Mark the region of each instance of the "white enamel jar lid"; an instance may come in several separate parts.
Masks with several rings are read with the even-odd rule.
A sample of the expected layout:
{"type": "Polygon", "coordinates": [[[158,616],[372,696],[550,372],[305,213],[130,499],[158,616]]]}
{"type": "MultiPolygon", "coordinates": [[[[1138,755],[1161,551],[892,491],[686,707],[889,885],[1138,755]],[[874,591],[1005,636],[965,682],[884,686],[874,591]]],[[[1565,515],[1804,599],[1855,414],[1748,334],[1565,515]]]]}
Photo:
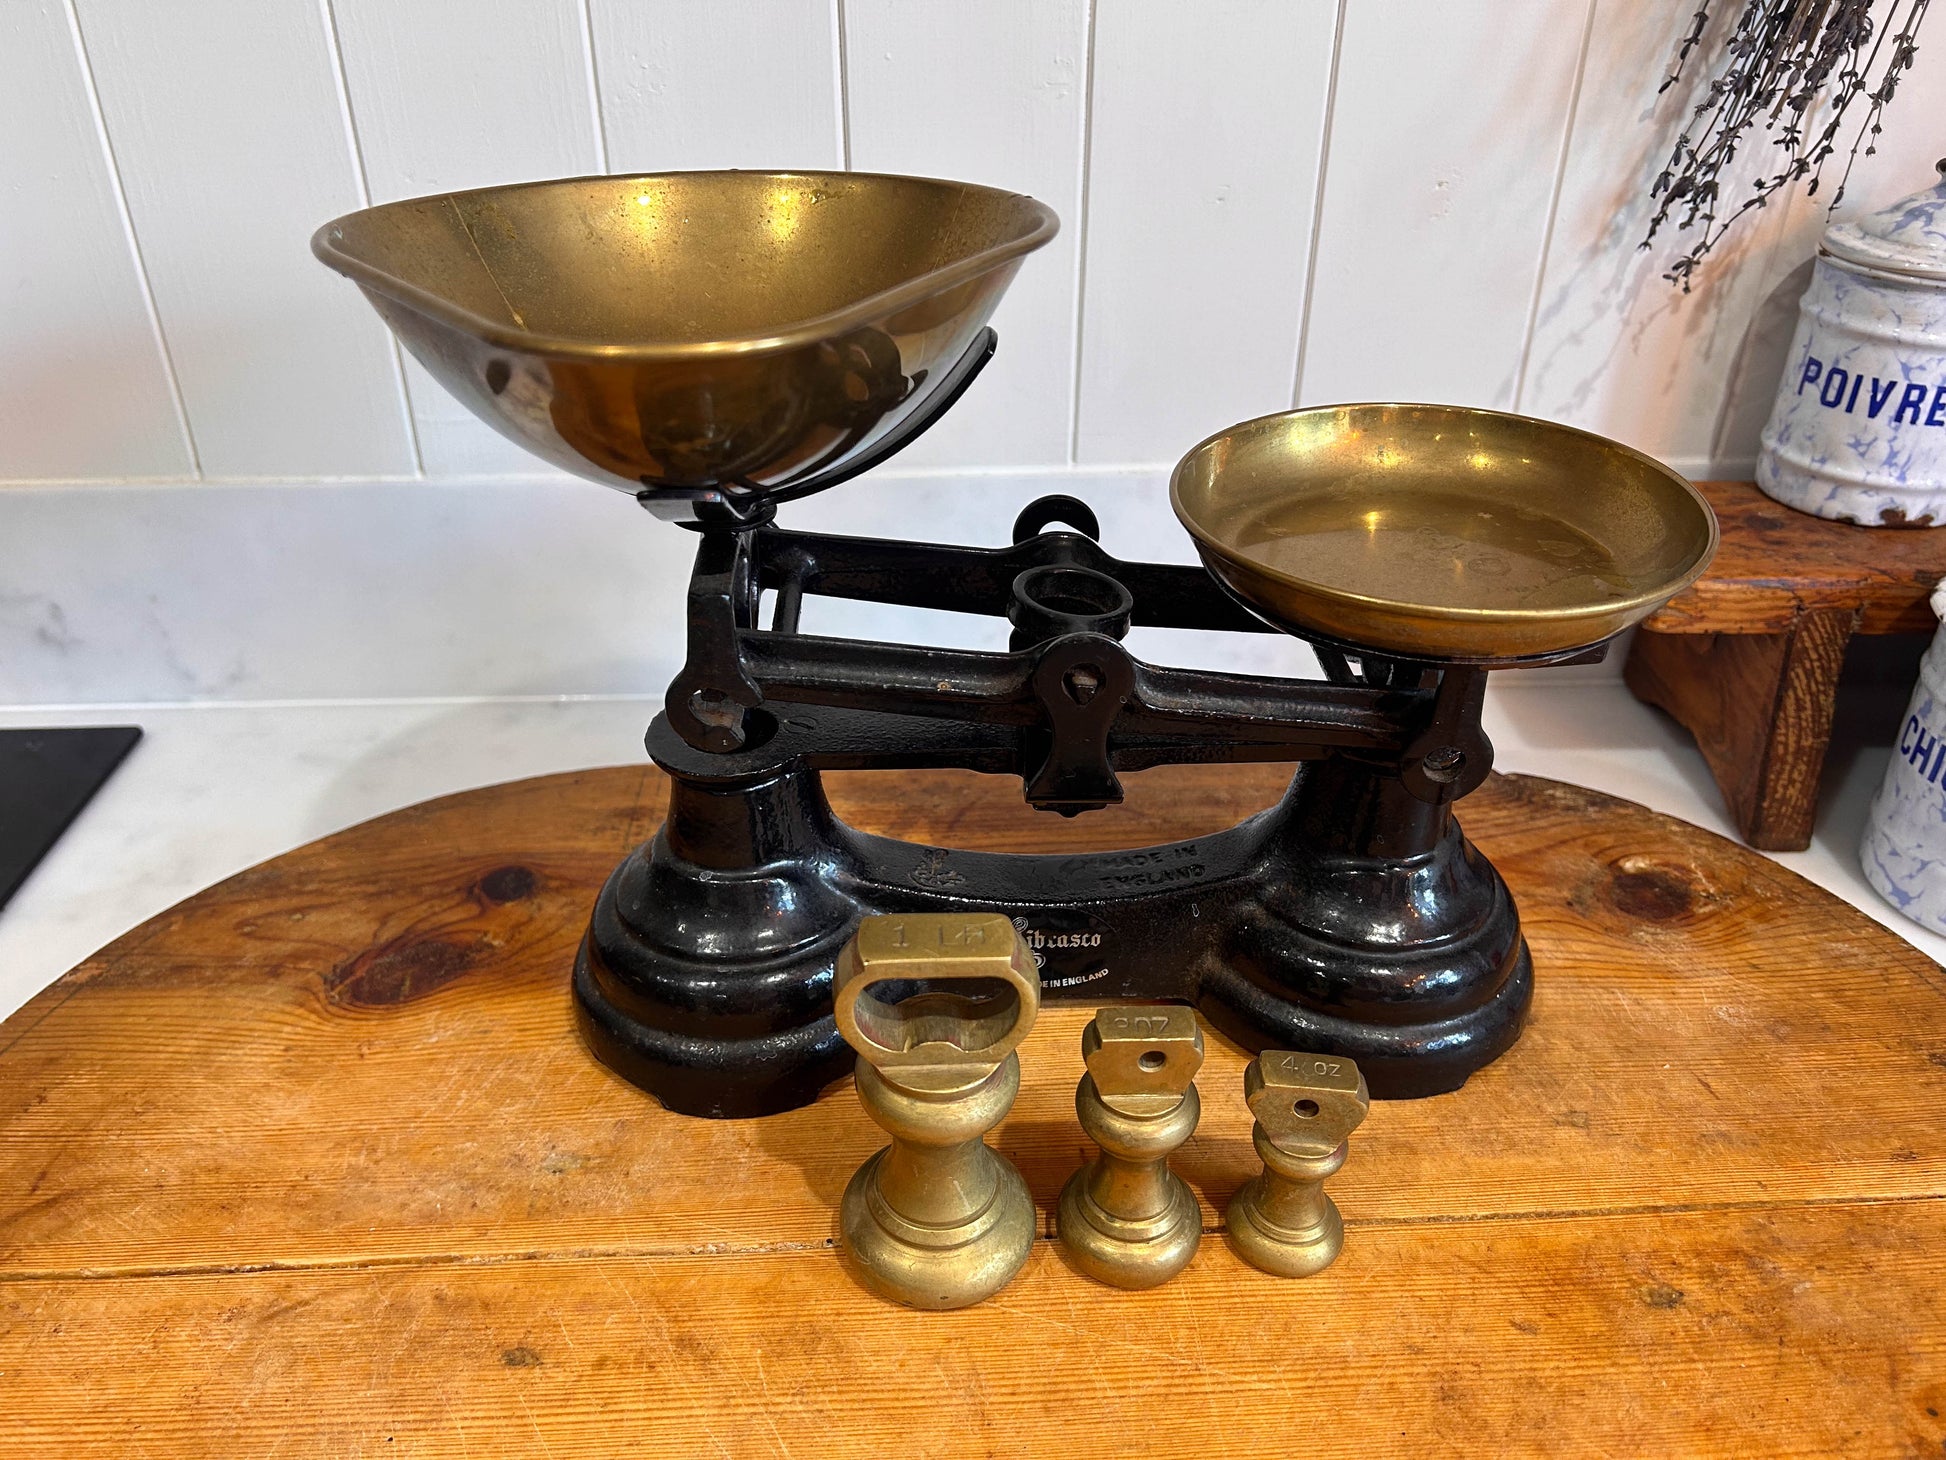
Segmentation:
{"type": "MultiPolygon", "coordinates": [[[[1879,211],[1827,229],[1821,251],[1837,259],[1883,273],[1946,281],[1946,176],[1936,186],[1903,199],[1879,211]]],[[[1939,167],[1946,174],[1946,160],[1939,167]]]]}

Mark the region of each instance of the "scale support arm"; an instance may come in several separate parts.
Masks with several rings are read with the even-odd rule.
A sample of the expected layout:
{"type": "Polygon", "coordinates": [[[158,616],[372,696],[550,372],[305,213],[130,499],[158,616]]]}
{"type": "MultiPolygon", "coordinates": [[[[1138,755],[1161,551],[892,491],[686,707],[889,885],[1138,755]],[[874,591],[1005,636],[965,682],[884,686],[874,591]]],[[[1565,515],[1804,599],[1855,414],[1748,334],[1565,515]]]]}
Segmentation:
{"type": "Polygon", "coordinates": [[[688,597],[688,656],[665,701],[671,728],[695,749],[729,755],[759,742],[777,722],[769,704],[874,712],[903,727],[893,758],[902,763],[955,764],[963,756],[1021,775],[1029,803],[1069,815],[1121,801],[1120,771],[1184,761],[1303,760],[1344,753],[1394,769],[1415,799],[1442,805],[1476,786],[1491,764],[1491,748],[1479,726],[1485,671],[1359,655],[1357,671],[1327,645],[1325,680],[1293,680],[1151,666],[1131,655],[1120,639],[1134,623],[1210,629],[1265,628],[1196,567],[1119,562],[1093,541],[1093,513],[1072,499],[1049,498],[1023,512],[1011,548],[985,549],[783,532],[760,526],[702,531],[688,597]],[[946,649],[800,633],[801,604],[808,594],[1005,616],[1015,625],[1011,652],[946,649]],[[762,593],[777,594],[772,627],[758,624],[762,593]],[[1058,521],[1079,531],[1048,531],[1058,521]]]}

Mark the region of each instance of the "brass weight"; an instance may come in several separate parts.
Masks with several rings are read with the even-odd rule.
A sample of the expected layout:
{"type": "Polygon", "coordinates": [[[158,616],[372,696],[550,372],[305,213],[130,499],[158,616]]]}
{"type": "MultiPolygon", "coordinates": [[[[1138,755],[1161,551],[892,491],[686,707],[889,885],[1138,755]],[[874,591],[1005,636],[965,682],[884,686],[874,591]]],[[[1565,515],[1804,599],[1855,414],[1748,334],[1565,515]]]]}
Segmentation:
{"type": "Polygon", "coordinates": [[[1028,1259],[1036,1233],[1035,1205],[1019,1172],[982,1139],[1011,1109],[1021,1081],[1015,1048],[1031,1027],[1040,1001],[1034,958],[1009,920],[996,914],[914,914],[867,917],[840,957],[833,1005],[838,1028],[859,1055],[856,1074],[860,1102],[893,1141],[861,1165],[844,1192],[841,1213],[842,1243],[862,1281],[885,1297],[918,1308],[947,1309],[975,1304],[1003,1287],[1028,1259]]]}
{"type": "Polygon", "coordinates": [[[1076,1091],[1076,1109],[1083,1129],[1100,1149],[1100,1157],[1075,1172],[1061,1191],[1056,1228],[1074,1265],[1088,1276],[1120,1288],[1149,1288],[1181,1272],[1198,1248],[1202,1213],[1192,1190],[1167,1164],[1169,1156],[1194,1132],[1201,1110],[1194,1079],[1205,1054],[1196,1014],[1186,1007],[1152,1004],[1101,1009],[1082,1034],[1082,1052],[1087,1069],[1076,1091]]]}
{"type": "Polygon", "coordinates": [[[1285,1277],[1308,1276],[1331,1264],[1343,1246],[1341,1213],[1323,1189],[1323,1181],[1341,1168],[1348,1154],[1347,1136],[1364,1120],[1369,1103],[1365,1079],[1353,1061],[1339,1057],[1287,1051],[1263,1051],[1245,1070],[1245,1097],[1256,1118],[1252,1138],[1266,1169],[1237,1193],[1227,1208],[1226,1221],[1233,1246],[1246,1261],[1266,1272],[1285,1277]]]}

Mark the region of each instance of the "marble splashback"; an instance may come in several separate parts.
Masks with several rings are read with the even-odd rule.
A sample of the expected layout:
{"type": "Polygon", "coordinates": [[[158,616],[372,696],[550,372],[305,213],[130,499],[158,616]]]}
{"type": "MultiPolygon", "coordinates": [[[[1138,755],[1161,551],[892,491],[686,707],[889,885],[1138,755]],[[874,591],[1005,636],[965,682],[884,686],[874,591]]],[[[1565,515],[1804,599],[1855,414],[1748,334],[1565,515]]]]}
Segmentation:
{"type": "MultiPolygon", "coordinates": [[[[527,480],[18,488],[0,493],[0,704],[171,702],[659,694],[683,657],[683,597],[695,536],[646,514],[624,495],[567,478],[527,480]]],[[[1135,471],[911,475],[862,480],[782,512],[784,526],[1002,546],[1017,510],[1043,492],[1072,491],[1098,508],[1111,552],[1189,562],[1194,554],[1168,508],[1165,472],[1135,471]]],[[[805,612],[805,630],[1003,649],[1004,621],[813,600],[805,612]]],[[[1283,637],[1137,630],[1130,644],[1155,661],[1308,673],[1309,653],[1283,637]]]]}

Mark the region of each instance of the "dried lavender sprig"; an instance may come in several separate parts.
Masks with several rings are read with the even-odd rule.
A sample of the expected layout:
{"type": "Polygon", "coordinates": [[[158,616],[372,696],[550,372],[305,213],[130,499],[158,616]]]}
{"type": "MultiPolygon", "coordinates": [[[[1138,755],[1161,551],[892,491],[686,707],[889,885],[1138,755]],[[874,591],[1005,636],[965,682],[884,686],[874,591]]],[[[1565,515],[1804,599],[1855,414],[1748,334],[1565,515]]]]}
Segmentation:
{"type": "MultiPolygon", "coordinates": [[[[1917,53],[1917,33],[1931,0],[1888,0],[1882,25],[1874,22],[1875,0],[1745,0],[1715,73],[1650,191],[1660,201],[1641,245],[1646,249],[1666,222],[1678,232],[1700,229],[1700,236],[1663,276],[1687,291],[1698,265],[1746,212],[1767,206],[1770,198],[1794,182],[1808,178],[1807,196],[1815,195],[1849,107],[1861,94],[1870,102],[1830,206],[1837,206],[1858,154],[1871,155],[1883,130],[1883,113],[1917,53]],[[1754,123],[1785,156],[1776,170],[1758,176],[1749,196],[1731,212],[1722,213],[1721,179],[1754,123]],[[1829,107],[1823,126],[1807,137],[1806,122],[1821,100],[1829,107]],[[1869,80],[1883,53],[1886,60],[1875,84],[1869,80]]],[[[1703,41],[1715,0],[1699,0],[1661,90],[1678,84],[1703,41]]]]}

